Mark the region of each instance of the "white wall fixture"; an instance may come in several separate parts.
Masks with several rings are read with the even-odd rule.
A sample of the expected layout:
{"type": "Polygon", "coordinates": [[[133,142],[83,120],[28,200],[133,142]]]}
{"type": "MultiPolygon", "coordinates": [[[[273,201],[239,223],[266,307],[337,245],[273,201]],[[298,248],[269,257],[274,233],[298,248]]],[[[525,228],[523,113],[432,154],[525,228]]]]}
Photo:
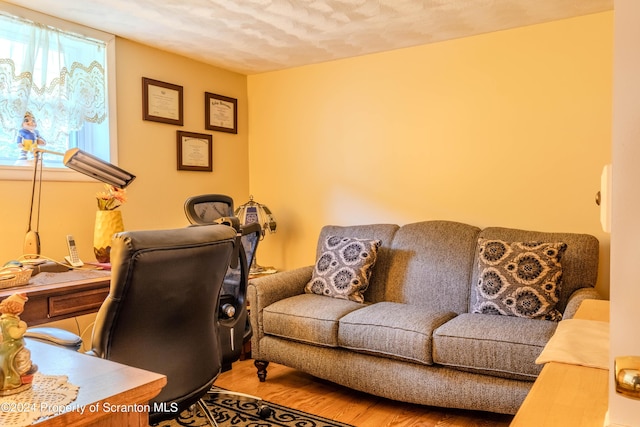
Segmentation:
{"type": "Polygon", "coordinates": [[[611,165],[609,164],[604,166],[601,177],[601,188],[597,196],[596,201],[600,208],[600,217],[601,225],[604,231],[609,233],[611,230],[611,198],[612,182],[611,165]]]}

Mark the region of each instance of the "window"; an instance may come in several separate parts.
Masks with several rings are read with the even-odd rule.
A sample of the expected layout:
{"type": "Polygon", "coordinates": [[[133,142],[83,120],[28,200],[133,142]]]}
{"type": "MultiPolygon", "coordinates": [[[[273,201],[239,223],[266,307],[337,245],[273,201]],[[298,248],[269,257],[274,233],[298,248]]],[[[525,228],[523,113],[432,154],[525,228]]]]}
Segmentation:
{"type": "MultiPolygon", "coordinates": [[[[77,147],[112,163],[116,162],[115,100],[115,37],[107,34],[8,5],[3,4],[0,13],[0,179],[31,179],[33,168],[32,154],[28,149],[38,140],[41,148],[61,153],[71,148],[77,147]],[[23,125],[33,118],[37,126],[35,131],[42,139],[34,138],[34,133],[23,134],[23,125]]],[[[62,163],[62,157],[52,154],[44,154],[44,179],[67,180],[86,180],[83,176],[65,168],[62,163]]]]}

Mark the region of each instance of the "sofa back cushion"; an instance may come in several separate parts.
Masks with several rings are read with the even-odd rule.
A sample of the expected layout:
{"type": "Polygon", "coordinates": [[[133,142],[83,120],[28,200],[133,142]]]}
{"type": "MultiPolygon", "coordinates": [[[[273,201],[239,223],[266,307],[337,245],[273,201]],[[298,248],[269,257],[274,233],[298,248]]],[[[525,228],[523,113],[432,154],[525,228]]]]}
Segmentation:
{"type": "Polygon", "coordinates": [[[375,264],[371,273],[368,287],[364,293],[365,302],[379,302],[384,300],[385,287],[388,275],[388,268],[391,255],[390,250],[393,238],[400,226],[393,224],[371,224],[369,225],[339,226],[333,225],[324,226],[321,230],[318,241],[316,253],[316,261],[322,255],[324,243],[329,236],[337,236],[362,239],[380,240],[375,264]]]}
{"type": "MultiPolygon", "coordinates": [[[[559,233],[531,231],[498,227],[490,227],[481,231],[478,237],[482,239],[497,240],[508,242],[564,242],[567,246],[561,259],[562,271],[562,278],[560,282],[559,297],[556,307],[561,314],[566,307],[567,302],[571,294],[578,289],[586,287],[594,287],[597,279],[599,256],[599,242],[594,236],[585,234],[571,233],[559,233]]],[[[473,266],[472,288],[470,310],[477,302],[476,284],[480,277],[480,270],[478,254],[479,245],[476,249],[475,260],[473,266]]]]}
{"type": "Polygon", "coordinates": [[[472,269],[475,250],[480,229],[474,226],[450,221],[427,221],[405,225],[396,232],[392,245],[393,255],[390,266],[386,294],[387,301],[423,306],[433,311],[451,311],[459,314],[468,311],[472,269]]]}

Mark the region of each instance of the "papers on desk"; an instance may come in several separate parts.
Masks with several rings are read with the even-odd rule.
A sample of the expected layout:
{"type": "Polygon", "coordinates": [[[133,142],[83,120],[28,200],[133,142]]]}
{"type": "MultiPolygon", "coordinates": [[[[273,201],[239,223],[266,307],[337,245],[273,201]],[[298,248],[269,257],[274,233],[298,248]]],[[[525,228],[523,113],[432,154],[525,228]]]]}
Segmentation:
{"type": "Polygon", "coordinates": [[[583,366],[602,369],[609,369],[609,323],[594,320],[568,319],[560,321],[555,333],[549,341],[536,361],[536,364],[543,364],[549,362],[558,362],[583,366]]]}

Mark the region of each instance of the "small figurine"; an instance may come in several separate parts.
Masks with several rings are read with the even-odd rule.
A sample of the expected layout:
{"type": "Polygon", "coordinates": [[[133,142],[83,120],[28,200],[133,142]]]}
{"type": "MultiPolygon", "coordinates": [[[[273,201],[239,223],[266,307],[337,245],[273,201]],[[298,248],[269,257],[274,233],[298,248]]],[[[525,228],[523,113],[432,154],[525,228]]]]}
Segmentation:
{"type": "Polygon", "coordinates": [[[46,141],[41,136],[37,129],[37,123],[35,117],[31,112],[27,111],[24,116],[22,127],[18,132],[18,134],[16,142],[21,151],[20,152],[19,160],[27,160],[27,153],[32,151],[33,148],[38,145],[46,145],[46,141]]]}
{"type": "Polygon", "coordinates": [[[37,370],[37,366],[32,364],[30,351],[25,347],[24,336],[28,325],[18,317],[24,311],[24,304],[28,299],[25,293],[16,293],[0,302],[0,385],[0,395],[14,394],[30,387],[33,379],[33,375],[37,370]]]}

